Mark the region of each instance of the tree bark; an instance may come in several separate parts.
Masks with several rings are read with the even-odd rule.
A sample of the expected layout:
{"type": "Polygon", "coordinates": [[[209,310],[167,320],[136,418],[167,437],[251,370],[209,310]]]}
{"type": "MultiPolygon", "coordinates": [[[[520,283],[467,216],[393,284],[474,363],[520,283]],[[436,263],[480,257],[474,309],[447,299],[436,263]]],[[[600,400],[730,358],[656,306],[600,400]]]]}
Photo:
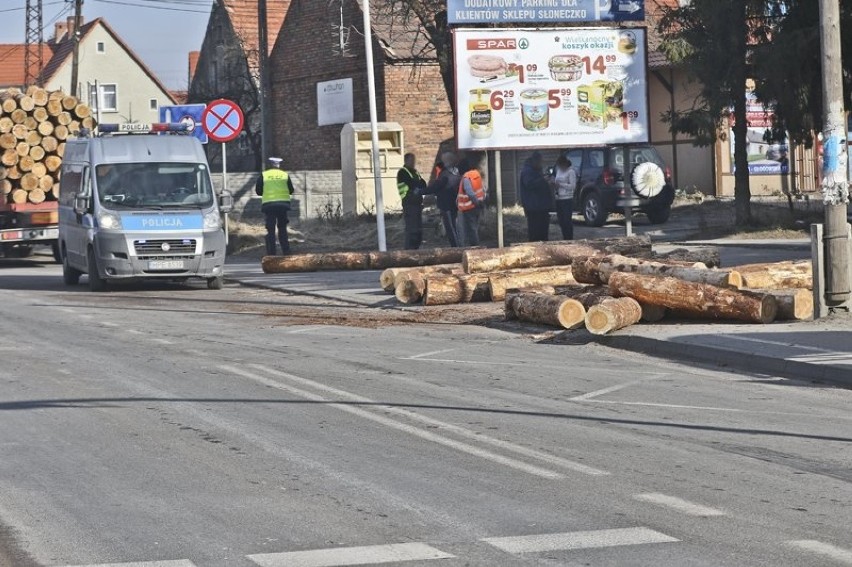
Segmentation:
{"type": "Polygon", "coordinates": [[[750,290],[759,293],[765,294],[773,297],[777,303],[778,309],[776,320],[795,321],[812,320],[814,316],[814,308],[813,295],[811,291],[804,289],[765,289],[763,290],[750,290]]]}
{"type": "Polygon", "coordinates": [[[424,305],[447,305],[452,304],[490,301],[488,274],[474,274],[442,275],[434,274],[425,278],[426,284],[424,295],[424,305]]]}
{"type": "Polygon", "coordinates": [[[658,306],[703,317],[759,323],[771,323],[777,315],[777,304],[774,298],[768,295],[739,290],[731,290],[705,284],[689,282],[670,277],[651,276],[623,273],[615,273],[610,277],[609,286],[614,295],[633,298],[641,303],[658,306]]]}
{"type": "Polygon", "coordinates": [[[451,248],[436,248],[423,250],[404,250],[385,252],[369,252],[369,263],[370,269],[379,269],[413,267],[419,267],[433,265],[461,263],[464,251],[473,249],[451,248]]]}
{"type": "Polygon", "coordinates": [[[692,249],[680,248],[664,253],[654,253],[652,260],[664,262],[687,262],[691,263],[698,262],[703,264],[708,268],[716,268],[721,267],[720,254],[718,247],[703,247],[692,249]]]}
{"type": "Polygon", "coordinates": [[[495,273],[488,275],[491,301],[501,301],[505,299],[508,290],[545,285],[560,286],[576,283],[569,267],[550,267],[546,268],[536,268],[495,273]]]}
{"type": "Polygon", "coordinates": [[[585,318],[585,325],[588,331],[596,335],[604,335],[637,323],[642,319],[642,308],[636,300],[626,297],[620,298],[608,298],[589,308],[585,318]]]}
{"type": "Polygon", "coordinates": [[[669,276],[688,281],[738,289],[742,287],[742,277],[738,272],[730,270],[712,270],[702,267],[690,267],[679,265],[672,265],[659,262],[642,260],[618,255],[612,255],[603,257],[578,258],[572,266],[572,271],[576,280],[580,283],[599,284],[606,285],[613,273],[622,272],[650,275],[669,276]]]}
{"type": "Polygon", "coordinates": [[[748,77],[748,19],[747,0],[733,0],[733,16],[730,28],[732,36],[733,56],[727,63],[732,67],[733,84],[731,88],[734,95],[734,131],[735,195],[735,218],[737,226],[745,226],[751,223],[750,182],[750,175],[748,167],[748,126],[746,88],[748,77]]]}
{"type": "Polygon", "coordinates": [[[503,271],[513,269],[571,265],[574,258],[582,256],[595,256],[615,253],[629,255],[649,256],[651,252],[651,243],[648,237],[641,236],[587,241],[577,241],[566,244],[550,244],[518,246],[501,249],[479,249],[466,251],[462,262],[466,273],[482,273],[503,271]]]}
{"type": "Polygon", "coordinates": [[[812,289],[813,283],[812,267],[810,262],[783,262],[774,264],[756,264],[741,266],[736,268],[742,275],[744,287],[759,289],[788,289],[792,288],[807,289],[812,289]]]}
{"type": "Polygon", "coordinates": [[[462,270],[461,264],[446,264],[409,268],[397,267],[385,269],[380,276],[380,284],[383,290],[392,293],[400,282],[399,277],[407,275],[434,273],[451,273],[462,270]]]}
{"type": "Polygon", "coordinates": [[[524,292],[520,293],[511,293],[505,297],[505,310],[507,319],[513,319],[567,329],[573,329],[583,325],[585,314],[585,309],[581,303],[574,299],[563,296],[524,292]]]}
{"type": "Polygon", "coordinates": [[[265,273],[286,273],[309,272],[327,270],[364,270],[369,268],[369,258],[367,253],[349,252],[321,254],[302,254],[287,256],[265,256],[262,260],[262,268],[265,273]]]}

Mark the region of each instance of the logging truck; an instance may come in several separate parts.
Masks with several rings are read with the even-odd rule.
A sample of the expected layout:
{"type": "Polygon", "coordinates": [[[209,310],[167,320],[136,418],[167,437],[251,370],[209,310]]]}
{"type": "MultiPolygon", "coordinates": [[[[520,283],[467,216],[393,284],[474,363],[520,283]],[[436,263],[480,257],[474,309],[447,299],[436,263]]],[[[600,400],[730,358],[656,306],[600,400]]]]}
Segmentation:
{"type": "Polygon", "coordinates": [[[57,240],[58,236],[58,214],[56,201],[47,201],[38,204],[30,203],[10,203],[0,202],[0,242],[3,254],[7,257],[26,257],[30,255],[35,245],[47,245],[52,247],[54,258],[59,261],[57,240]]]}
{"type": "Polygon", "coordinates": [[[186,134],[187,126],[180,124],[130,125],[100,125],[98,137],[85,137],[68,141],[63,159],[59,205],[59,248],[65,284],[76,285],[82,274],[87,274],[91,291],[104,291],[110,282],[118,280],[153,279],[185,280],[191,278],[203,278],[211,290],[222,288],[226,243],[222,214],[230,210],[233,198],[225,192],[217,198],[214,192],[204,150],[197,139],[186,134]]]}

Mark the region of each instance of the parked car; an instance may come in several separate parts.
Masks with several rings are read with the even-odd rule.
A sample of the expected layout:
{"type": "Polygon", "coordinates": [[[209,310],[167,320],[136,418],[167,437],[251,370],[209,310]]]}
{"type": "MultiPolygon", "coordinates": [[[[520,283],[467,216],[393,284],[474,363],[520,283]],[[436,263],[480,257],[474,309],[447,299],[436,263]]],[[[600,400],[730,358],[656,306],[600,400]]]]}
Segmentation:
{"type": "Polygon", "coordinates": [[[625,206],[631,206],[636,211],[646,214],[651,224],[663,224],[669,219],[675,190],[671,184],[671,172],[655,148],[651,145],[639,144],[637,145],[599,146],[567,149],[563,154],[571,161],[578,175],[578,185],[574,197],[574,210],[581,211],[586,223],[591,226],[602,226],[612,212],[623,212],[625,206]],[[661,191],[651,198],[645,198],[632,180],[635,168],[644,163],[650,163],[658,166],[663,175],[664,185],[661,191]]]}

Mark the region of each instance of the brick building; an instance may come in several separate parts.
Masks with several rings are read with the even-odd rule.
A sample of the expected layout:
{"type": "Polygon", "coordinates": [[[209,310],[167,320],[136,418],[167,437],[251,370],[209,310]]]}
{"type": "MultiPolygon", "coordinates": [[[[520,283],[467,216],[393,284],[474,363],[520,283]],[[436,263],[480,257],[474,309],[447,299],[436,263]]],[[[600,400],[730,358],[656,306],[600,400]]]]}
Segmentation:
{"type": "MultiPolygon", "coordinates": [[[[317,83],[352,78],[354,122],[369,122],[368,90],[363,31],[363,16],[358,0],[338,0],[327,2],[292,0],[270,59],[274,124],[273,151],[283,157],[285,168],[292,170],[323,171],[339,170],[341,165],[340,124],[318,126],[317,83]]],[[[383,12],[379,2],[375,2],[373,36],[379,121],[398,122],[404,127],[405,150],[418,154],[422,169],[428,171],[440,145],[453,137],[452,115],[436,59],[419,26],[383,12]]]]}

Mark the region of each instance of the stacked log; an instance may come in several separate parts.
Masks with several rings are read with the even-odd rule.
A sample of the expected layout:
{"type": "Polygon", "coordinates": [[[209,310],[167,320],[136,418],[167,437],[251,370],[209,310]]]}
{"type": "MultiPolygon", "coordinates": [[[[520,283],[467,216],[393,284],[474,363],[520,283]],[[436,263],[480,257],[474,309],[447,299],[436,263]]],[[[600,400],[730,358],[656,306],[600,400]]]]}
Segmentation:
{"type": "Polygon", "coordinates": [[[55,201],[59,193],[60,168],[66,139],[78,133],[81,127],[94,128],[95,124],[88,106],[60,92],[50,92],[37,87],[31,87],[25,92],[15,89],[0,90],[0,191],[5,202],[19,204],[32,203],[37,204],[47,201],[55,201]]]}
{"type": "Polygon", "coordinates": [[[300,254],[285,256],[266,256],[261,260],[264,273],[292,273],[331,270],[384,270],[390,268],[423,267],[444,264],[461,263],[464,251],[474,249],[450,248],[435,248],[435,249],[361,253],[357,252],[343,252],[323,254],[300,254]]]}
{"type": "Polygon", "coordinates": [[[462,269],[461,264],[440,264],[436,265],[408,268],[404,267],[386,268],[380,275],[380,285],[384,291],[393,293],[403,278],[410,277],[416,274],[446,273],[461,272],[462,269]]]}
{"type": "Polygon", "coordinates": [[[704,263],[689,264],[680,262],[676,264],[633,258],[620,255],[610,255],[587,258],[577,258],[572,266],[572,272],[576,280],[581,283],[598,284],[607,284],[612,274],[618,272],[625,272],[649,275],[670,276],[686,281],[738,289],[743,287],[743,279],[740,273],[734,270],[726,270],[708,269],[704,263]]]}
{"type": "Polygon", "coordinates": [[[735,268],[742,276],[744,287],[755,289],[812,289],[813,282],[812,265],[810,261],[789,261],[766,264],[754,264],[739,266],[735,268]]]}

